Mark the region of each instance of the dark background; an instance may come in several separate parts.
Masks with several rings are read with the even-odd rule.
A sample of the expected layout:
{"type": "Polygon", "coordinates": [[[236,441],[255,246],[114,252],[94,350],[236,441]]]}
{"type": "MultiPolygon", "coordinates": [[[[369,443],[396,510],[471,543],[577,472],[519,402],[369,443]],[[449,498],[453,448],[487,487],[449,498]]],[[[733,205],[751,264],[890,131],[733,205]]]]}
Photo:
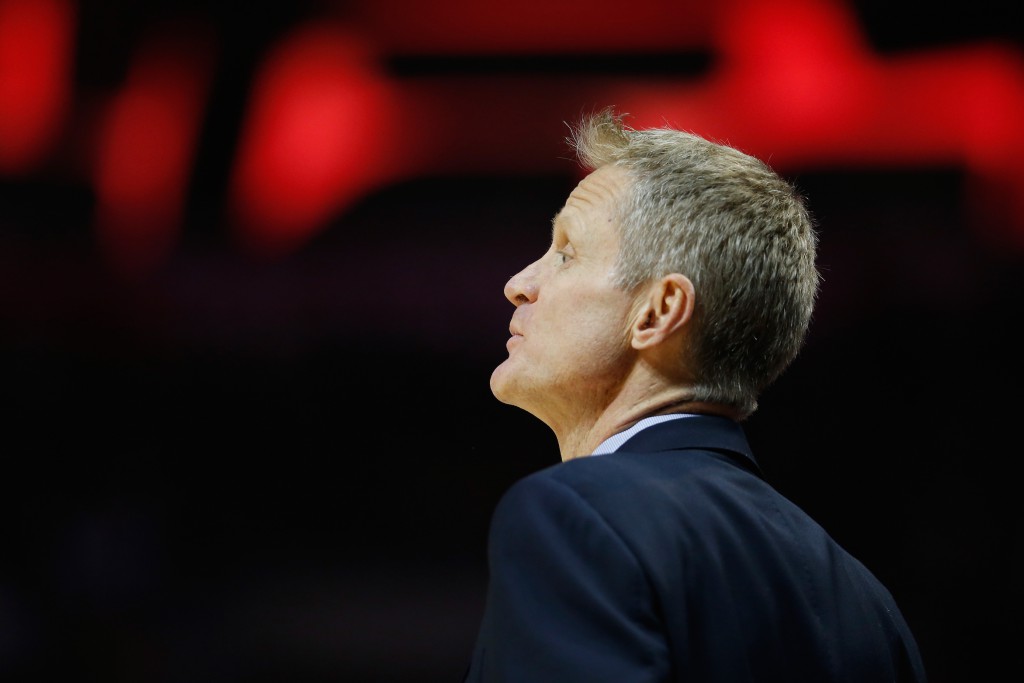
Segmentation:
{"type": "MultiPolygon", "coordinates": [[[[387,21],[359,23],[366,2],[300,3],[82,2],[77,7],[73,121],[121,81],[139,44],[151,30],[186,17],[202,19],[219,47],[218,67],[189,185],[181,243],[144,277],[127,277],[104,257],[91,230],[95,197],[91,176],[72,163],[73,141],[55,148],[42,166],[0,177],[0,376],[3,380],[0,503],[0,681],[318,681],[431,683],[461,679],[484,603],[486,523],[499,496],[515,479],[558,460],[554,437],[531,416],[492,399],[489,373],[502,358],[511,308],[501,294],[505,280],[546,248],[550,219],[578,178],[565,150],[546,150],[534,169],[446,167],[381,184],[344,209],[301,247],[272,259],[252,257],[232,242],[221,213],[227,173],[251,80],[262,55],[295,25],[313,17],[340,17],[372,34],[387,21]]],[[[821,231],[822,297],[804,354],[767,393],[747,429],[770,481],[820,521],[890,586],[919,640],[933,683],[991,680],[1017,668],[1024,561],[1013,426],[1020,418],[1019,320],[1024,289],[1024,238],[980,220],[969,167],[924,157],[898,163],[810,163],[785,169],[807,196],[821,231]]],[[[679,49],[559,51],[523,38],[524,50],[479,54],[392,47],[380,57],[395,80],[442,78],[455,93],[461,76],[506,78],[699,77],[715,54],[698,39],[679,49]]],[[[1005,3],[903,4],[862,1],[849,4],[870,47],[880,55],[917,54],[980,42],[1024,50],[1020,29],[1005,3]]],[[[587,95],[522,128],[494,134],[513,147],[530,134],[558,137],[581,110],[608,104],[587,95]]],[[[609,24],[630,8],[593,4],[609,24]]]]}

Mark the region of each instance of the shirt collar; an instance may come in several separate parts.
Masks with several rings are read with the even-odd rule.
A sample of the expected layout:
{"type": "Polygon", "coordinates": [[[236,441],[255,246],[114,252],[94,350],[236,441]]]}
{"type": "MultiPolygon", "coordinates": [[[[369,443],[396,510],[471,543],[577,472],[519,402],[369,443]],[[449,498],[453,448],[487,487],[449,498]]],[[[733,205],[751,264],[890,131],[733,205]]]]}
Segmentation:
{"type": "Polygon", "coordinates": [[[610,436],[598,445],[591,455],[600,455],[614,452],[626,441],[641,430],[654,425],[671,420],[692,417],[692,414],[683,414],[675,413],[644,418],[629,428],[623,431],[610,436]]]}

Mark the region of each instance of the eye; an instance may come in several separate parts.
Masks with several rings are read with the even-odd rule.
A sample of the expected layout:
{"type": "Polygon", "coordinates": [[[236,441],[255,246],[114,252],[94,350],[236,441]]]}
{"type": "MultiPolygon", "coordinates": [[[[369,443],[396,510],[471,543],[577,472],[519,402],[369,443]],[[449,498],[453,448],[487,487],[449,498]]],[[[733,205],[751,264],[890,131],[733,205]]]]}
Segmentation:
{"type": "Polygon", "coordinates": [[[558,264],[563,265],[573,258],[574,258],[574,250],[571,244],[567,243],[562,248],[555,251],[555,256],[558,264]]]}

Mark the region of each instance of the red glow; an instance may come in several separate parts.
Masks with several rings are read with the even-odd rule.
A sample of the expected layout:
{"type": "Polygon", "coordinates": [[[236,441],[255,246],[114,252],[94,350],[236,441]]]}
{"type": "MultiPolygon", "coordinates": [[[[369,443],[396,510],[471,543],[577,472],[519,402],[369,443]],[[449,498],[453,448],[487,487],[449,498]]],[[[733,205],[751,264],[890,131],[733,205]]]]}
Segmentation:
{"type": "Polygon", "coordinates": [[[970,178],[974,214],[997,224],[1006,237],[1024,245],[1024,175],[1024,64],[1018,52],[989,45],[939,50],[888,59],[877,58],[862,42],[855,19],[837,0],[736,0],[724,6],[717,29],[718,68],[701,81],[685,83],[662,81],[608,87],[606,98],[633,114],[632,124],[641,127],[668,123],[731,143],[785,171],[817,167],[964,166],[970,178]]]}
{"type": "Polygon", "coordinates": [[[716,44],[721,52],[720,69],[713,75],[715,95],[725,100],[720,103],[743,119],[738,132],[744,131],[767,142],[783,143],[788,149],[787,156],[800,157],[821,149],[823,142],[840,141],[848,137],[850,130],[868,117],[878,95],[875,68],[857,33],[854,19],[843,3],[812,0],[750,0],[727,4],[730,9],[721,15],[716,44]]]}
{"type": "Polygon", "coordinates": [[[65,119],[70,93],[70,78],[75,8],[68,0],[0,0],[0,173],[24,172],[39,164],[50,150],[65,119]]]}
{"type": "Polygon", "coordinates": [[[210,64],[205,51],[191,42],[187,45],[161,44],[146,51],[134,65],[126,85],[111,103],[102,128],[96,172],[96,190],[98,202],[97,227],[102,247],[117,268],[129,274],[148,273],[168,256],[178,239],[186,185],[191,165],[210,64]]]}
{"type": "Polygon", "coordinates": [[[383,179],[389,154],[389,140],[394,138],[392,96],[365,48],[347,32],[321,23],[298,30],[270,55],[256,80],[232,182],[232,205],[239,237],[245,247],[268,256],[286,252],[300,245],[324,226],[325,221],[383,179]]]}
{"type": "MultiPolygon", "coordinates": [[[[635,0],[624,13],[619,3],[585,0],[490,3],[473,0],[359,0],[345,3],[346,26],[314,20],[275,45],[255,77],[230,181],[230,220],[241,245],[257,253],[282,254],[301,246],[364,194],[405,174],[544,173],[565,169],[564,123],[593,108],[613,104],[638,127],[670,124],[736,145],[785,171],[819,168],[962,167],[967,171],[972,210],[1024,244],[1024,59],[1019,49],[991,42],[885,57],[873,53],[861,34],[851,3],[840,0],[635,0]],[[709,53],[709,70],[699,76],[539,73],[384,76],[382,57],[670,54],[693,52],[696,47],[709,53]]],[[[112,104],[103,126],[97,177],[102,242],[122,263],[157,263],[175,242],[208,69],[192,35],[181,33],[176,49],[149,48],[112,104]]],[[[54,143],[66,108],[74,14],[72,0],[0,0],[0,171],[22,172],[42,159],[54,143]]]]}

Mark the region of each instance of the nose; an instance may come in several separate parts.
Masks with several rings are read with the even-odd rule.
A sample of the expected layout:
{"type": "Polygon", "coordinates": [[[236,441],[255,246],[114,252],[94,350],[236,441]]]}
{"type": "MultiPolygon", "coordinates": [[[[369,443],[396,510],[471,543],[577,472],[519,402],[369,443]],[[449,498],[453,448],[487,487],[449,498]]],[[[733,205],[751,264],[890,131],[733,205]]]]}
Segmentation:
{"type": "Polygon", "coordinates": [[[530,303],[536,299],[538,289],[535,274],[536,261],[511,277],[506,283],[503,291],[505,296],[511,303],[517,307],[525,303],[530,303]]]}

